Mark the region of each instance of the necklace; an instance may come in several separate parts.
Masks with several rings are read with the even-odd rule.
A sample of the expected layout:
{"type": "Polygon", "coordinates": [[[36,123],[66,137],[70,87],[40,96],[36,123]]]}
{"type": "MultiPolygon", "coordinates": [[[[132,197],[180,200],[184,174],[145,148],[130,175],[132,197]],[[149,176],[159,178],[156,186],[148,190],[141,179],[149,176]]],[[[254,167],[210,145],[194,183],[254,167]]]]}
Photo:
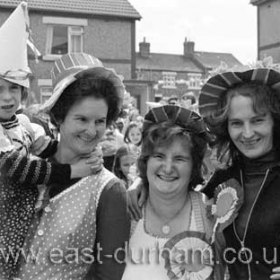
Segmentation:
{"type": "MultiPolygon", "coordinates": [[[[171,229],[170,222],[176,218],[177,217],[178,217],[181,212],[182,212],[186,205],[187,200],[188,202],[188,197],[187,197],[181,207],[176,211],[172,217],[167,220],[164,221],[162,227],[161,226],[161,231],[164,235],[168,235],[171,231],[171,229]]],[[[153,213],[162,221],[164,220],[162,216],[159,214],[150,201],[150,199],[149,198],[148,203],[153,213]]]]}
{"type": "MultiPolygon", "coordinates": [[[[236,220],[233,221],[233,230],[235,235],[237,239],[240,243],[241,247],[240,252],[241,253],[240,257],[243,258],[244,256],[246,257],[245,261],[249,260],[248,259],[247,253],[248,253],[245,245],[245,241],[247,233],[248,227],[251,217],[253,211],[256,203],[262,190],[267,178],[269,171],[269,169],[267,169],[259,190],[254,200],[247,219],[244,232],[243,237],[239,236],[238,232],[237,234],[236,224],[236,220]]],[[[240,170],[240,173],[241,185],[244,190],[244,186],[243,175],[241,171],[240,170]]]]}

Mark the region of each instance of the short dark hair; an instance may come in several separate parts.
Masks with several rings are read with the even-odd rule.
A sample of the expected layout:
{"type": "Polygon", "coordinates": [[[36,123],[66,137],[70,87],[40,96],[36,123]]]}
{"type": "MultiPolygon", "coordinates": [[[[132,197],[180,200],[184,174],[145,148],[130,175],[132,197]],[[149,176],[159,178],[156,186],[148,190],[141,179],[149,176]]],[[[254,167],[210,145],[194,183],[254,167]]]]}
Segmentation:
{"type": "Polygon", "coordinates": [[[195,188],[199,184],[203,183],[202,168],[202,164],[203,160],[207,147],[207,141],[203,138],[199,136],[195,133],[193,133],[184,128],[169,121],[164,121],[166,122],[157,123],[147,128],[144,132],[142,138],[143,137],[141,154],[138,160],[138,165],[140,176],[143,181],[144,187],[148,189],[149,184],[147,177],[147,162],[149,158],[153,153],[155,148],[161,146],[166,146],[173,142],[176,137],[182,137],[186,142],[190,144],[191,153],[193,164],[190,182],[188,186],[190,190],[195,188]]]}
{"type": "Polygon", "coordinates": [[[88,75],[79,77],[78,79],[65,88],[58,100],[50,111],[51,120],[57,127],[59,123],[63,122],[68,112],[73,105],[78,101],[84,98],[89,97],[94,97],[98,99],[104,99],[108,107],[107,120],[106,126],[108,126],[117,119],[120,112],[119,103],[120,105],[120,98],[112,82],[107,79],[100,78],[96,78],[88,73],[88,75]]]}

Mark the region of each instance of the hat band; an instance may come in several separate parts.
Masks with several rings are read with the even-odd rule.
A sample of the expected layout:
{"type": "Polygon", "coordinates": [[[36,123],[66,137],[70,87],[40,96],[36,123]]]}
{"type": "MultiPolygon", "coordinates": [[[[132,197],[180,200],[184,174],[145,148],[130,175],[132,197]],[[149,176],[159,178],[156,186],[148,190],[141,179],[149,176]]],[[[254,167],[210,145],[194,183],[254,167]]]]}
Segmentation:
{"type": "Polygon", "coordinates": [[[20,81],[28,79],[31,73],[25,70],[19,69],[17,70],[9,70],[7,71],[3,74],[0,73],[0,77],[4,79],[11,79],[13,80],[20,81]]]}

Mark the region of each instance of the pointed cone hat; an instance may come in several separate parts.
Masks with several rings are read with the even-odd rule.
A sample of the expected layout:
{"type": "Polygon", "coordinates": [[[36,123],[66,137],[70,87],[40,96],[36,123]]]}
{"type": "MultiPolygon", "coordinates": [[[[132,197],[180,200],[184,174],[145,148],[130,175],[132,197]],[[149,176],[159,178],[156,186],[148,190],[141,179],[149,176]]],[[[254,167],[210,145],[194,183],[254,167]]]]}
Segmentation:
{"type": "Polygon", "coordinates": [[[29,21],[26,2],[21,2],[18,6],[0,28],[0,77],[11,82],[18,84],[24,87],[29,88],[29,80],[28,76],[31,72],[28,66],[27,53],[27,42],[29,35],[29,21]]]}

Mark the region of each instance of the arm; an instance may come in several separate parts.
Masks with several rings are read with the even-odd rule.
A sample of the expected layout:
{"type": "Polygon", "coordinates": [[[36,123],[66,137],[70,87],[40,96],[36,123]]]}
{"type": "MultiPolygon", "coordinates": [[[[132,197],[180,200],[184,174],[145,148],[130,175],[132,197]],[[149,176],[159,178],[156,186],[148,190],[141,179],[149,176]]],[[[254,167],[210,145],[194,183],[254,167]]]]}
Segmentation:
{"type": "Polygon", "coordinates": [[[16,150],[12,150],[4,152],[0,152],[0,177],[5,177],[10,179],[23,185],[28,185],[32,184],[36,185],[41,184],[51,184],[55,183],[62,184],[69,182],[73,178],[79,178],[87,176],[92,174],[94,170],[100,169],[100,165],[102,164],[102,160],[93,153],[92,158],[81,159],[80,161],[72,165],[67,164],[51,163],[43,159],[35,157],[29,157],[21,155],[21,153],[16,150]]]}
{"type": "Polygon", "coordinates": [[[213,198],[216,187],[220,184],[226,181],[231,178],[234,178],[234,176],[232,176],[233,172],[231,171],[234,169],[230,168],[226,170],[222,169],[216,170],[209,180],[205,187],[200,191],[205,194],[208,198],[213,198]]]}
{"type": "Polygon", "coordinates": [[[109,183],[102,192],[97,211],[97,223],[96,244],[94,252],[95,256],[95,261],[93,265],[93,271],[90,272],[91,274],[89,279],[102,280],[121,280],[125,266],[124,254],[123,254],[127,241],[128,243],[130,228],[130,223],[127,210],[126,193],[124,186],[118,181],[114,181],[109,183]],[[114,254],[118,249],[120,252],[115,259],[114,254]],[[97,246],[103,249],[98,254],[97,246]],[[111,257],[105,257],[107,256],[113,256],[111,257]],[[100,259],[102,263],[98,261],[100,259]]]}
{"type": "Polygon", "coordinates": [[[147,193],[146,189],[142,186],[142,181],[140,177],[136,178],[134,182],[129,188],[127,191],[128,203],[128,207],[130,215],[133,219],[138,220],[142,217],[142,213],[141,209],[145,201],[146,201],[147,193]]]}

